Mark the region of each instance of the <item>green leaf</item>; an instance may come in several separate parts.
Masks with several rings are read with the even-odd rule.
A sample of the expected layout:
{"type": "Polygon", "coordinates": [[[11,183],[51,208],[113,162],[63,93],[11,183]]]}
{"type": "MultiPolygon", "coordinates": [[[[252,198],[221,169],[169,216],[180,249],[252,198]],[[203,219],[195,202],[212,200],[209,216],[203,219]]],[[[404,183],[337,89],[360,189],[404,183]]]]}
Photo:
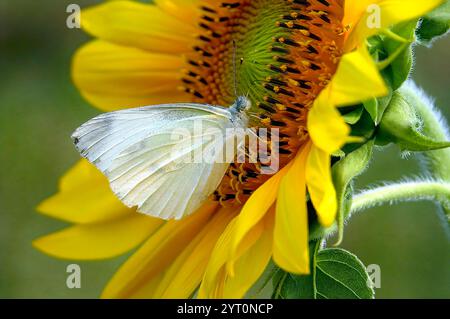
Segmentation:
{"type": "Polygon", "coordinates": [[[309,275],[298,276],[280,271],[281,273],[277,278],[276,288],[273,297],[280,299],[306,298],[323,299],[374,299],[374,292],[369,284],[370,280],[365,267],[359,259],[353,254],[345,250],[337,248],[317,250],[313,258],[313,273],[309,275]]]}
{"type": "Polygon", "coordinates": [[[336,245],[340,244],[343,238],[344,224],[345,217],[350,213],[351,203],[353,193],[351,185],[352,180],[366,169],[372,156],[374,141],[371,140],[356,150],[350,153],[345,157],[332,166],[332,171],[333,183],[335,187],[338,203],[338,213],[337,217],[338,231],[338,241],[336,245]]]}
{"type": "MultiPolygon", "coordinates": [[[[295,275],[284,271],[279,267],[278,270],[273,277],[274,288],[274,292],[272,296],[273,299],[314,299],[314,288],[313,275],[301,276],[295,275]]],[[[320,248],[321,239],[315,240],[309,242],[310,259],[310,269],[314,270],[314,261],[317,253],[320,248]]]]}
{"type": "Polygon", "coordinates": [[[379,126],[379,131],[376,138],[382,143],[387,143],[392,142],[398,144],[402,150],[411,151],[424,151],[435,150],[450,147],[450,141],[438,141],[421,133],[421,121],[412,105],[403,96],[399,91],[395,92],[379,126]]]}
{"type": "Polygon", "coordinates": [[[446,0],[443,4],[424,17],[416,31],[417,38],[421,44],[428,45],[436,38],[443,35],[447,33],[450,27],[450,2],[446,0]]]}
{"type": "Polygon", "coordinates": [[[337,299],[370,299],[374,298],[374,292],[370,285],[370,280],[365,267],[361,261],[353,254],[345,250],[338,248],[332,248],[319,251],[316,258],[316,271],[315,276],[316,292],[316,298],[337,299]]]}

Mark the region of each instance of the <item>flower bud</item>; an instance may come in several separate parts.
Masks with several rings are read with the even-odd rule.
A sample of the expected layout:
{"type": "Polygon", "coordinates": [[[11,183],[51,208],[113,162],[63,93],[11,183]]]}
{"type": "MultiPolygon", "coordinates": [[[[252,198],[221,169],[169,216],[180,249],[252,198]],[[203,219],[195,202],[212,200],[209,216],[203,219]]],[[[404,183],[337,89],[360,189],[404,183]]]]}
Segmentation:
{"type": "Polygon", "coordinates": [[[450,141],[438,141],[422,134],[421,131],[421,121],[414,108],[404,97],[400,92],[395,92],[388,107],[385,112],[380,124],[377,136],[377,142],[382,144],[384,142],[392,142],[398,144],[402,150],[409,151],[427,151],[445,148],[450,146],[450,141]]]}

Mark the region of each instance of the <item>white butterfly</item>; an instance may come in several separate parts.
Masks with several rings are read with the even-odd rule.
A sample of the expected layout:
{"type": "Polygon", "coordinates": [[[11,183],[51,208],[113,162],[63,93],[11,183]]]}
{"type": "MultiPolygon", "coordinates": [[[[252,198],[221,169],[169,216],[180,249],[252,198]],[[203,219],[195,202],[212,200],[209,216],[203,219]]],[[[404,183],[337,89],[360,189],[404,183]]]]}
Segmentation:
{"type": "MultiPolygon", "coordinates": [[[[213,150],[223,150],[236,136],[226,134],[227,129],[235,129],[235,133],[247,128],[248,122],[246,112],[250,107],[250,101],[241,95],[230,108],[226,108],[201,104],[171,104],[150,106],[132,109],[127,109],[103,114],[92,119],[81,126],[73,133],[72,138],[78,151],[106,175],[113,191],[123,203],[129,207],[137,206],[138,211],[145,214],[166,219],[179,219],[194,212],[218,187],[230,163],[219,159],[224,154],[213,150]],[[174,139],[174,131],[182,129],[199,138],[194,141],[185,139],[174,139]],[[202,156],[212,155],[212,160],[192,160],[200,149],[202,156]],[[211,130],[221,132],[224,138],[210,138],[211,130]],[[199,132],[194,132],[196,121],[201,121],[203,129],[199,132]]],[[[227,158],[233,160],[238,148],[243,145],[238,145],[232,149],[233,154],[227,154],[227,158]]]]}

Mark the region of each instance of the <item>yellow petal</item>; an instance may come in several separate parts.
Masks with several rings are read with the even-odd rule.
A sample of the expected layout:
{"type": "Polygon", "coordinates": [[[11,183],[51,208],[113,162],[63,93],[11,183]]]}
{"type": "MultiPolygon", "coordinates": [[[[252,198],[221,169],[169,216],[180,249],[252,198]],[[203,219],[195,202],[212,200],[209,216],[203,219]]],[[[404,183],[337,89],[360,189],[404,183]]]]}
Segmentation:
{"type": "Polygon", "coordinates": [[[155,291],[160,284],[160,283],[164,276],[164,272],[162,271],[145,280],[141,285],[131,292],[125,297],[116,297],[106,296],[103,292],[102,298],[117,298],[138,299],[149,299],[153,298],[155,291]]]}
{"type": "Polygon", "coordinates": [[[135,295],[141,295],[140,289],[153,282],[155,288],[158,283],[158,279],[161,279],[161,274],[177,257],[189,244],[208,222],[211,216],[217,208],[217,203],[213,202],[207,202],[195,213],[181,220],[177,221],[173,220],[166,223],[151,237],[124,263],[108,284],[102,294],[102,298],[126,298],[135,295]]]}
{"type": "Polygon", "coordinates": [[[227,271],[227,263],[231,262],[235,263],[241,257],[259,240],[266,227],[266,221],[263,219],[256,225],[249,230],[249,231],[241,241],[234,257],[231,254],[230,248],[236,231],[237,221],[238,217],[235,217],[229,224],[217,242],[209,260],[198,294],[198,298],[224,298],[224,286],[229,274],[227,271]]]}
{"type": "Polygon", "coordinates": [[[306,189],[305,172],[306,162],[310,148],[309,142],[297,155],[292,166],[283,178],[280,185],[276,207],[274,237],[273,250],[273,257],[275,262],[282,268],[290,273],[303,274],[309,274],[309,269],[308,234],[308,221],[306,201],[306,189]]]}
{"type": "Polygon", "coordinates": [[[81,23],[83,28],[94,36],[117,44],[143,49],[153,52],[172,53],[185,53],[191,50],[192,44],[197,28],[181,21],[167,14],[157,6],[149,4],[145,4],[133,1],[110,1],[87,9],[82,11],[81,16],[81,23]]]}
{"type": "Polygon", "coordinates": [[[350,129],[334,106],[344,106],[358,104],[372,98],[384,96],[388,94],[388,90],[383,81],[376,66],[367,50],[366,46],[361,46],[356,51],[346,54],[341,58],[337,71],[329,85],[321,92],[314,102],[312,109],[309,111],[307,124],[309,133],[315,145],[330,154],[340,149],[349,139],[350,129]]]}
{"type": "Polygon", "coordinates": [[[39,238],[33,242],[33,246],[47,254],[59,258],[81,260],[92,260],[109,258],[117,256],[126,252],[134,248],[147,238],[159,227],[163,224],[162,220],[135,213],[134,215],[124,218],[98,224],[80,225],[73,226],[52,234],[39,238]]]}
{"type": "Polygon", "coordinates": [[[267,266],[272,255],[273,237],[273,213],[268,215],[264,222],[264,228],[259,237],[252,246],[248,248],[234,264],[234,275],[226,274],[223,286],[223,294],[215,297],[234,299],[239,298],[243,298],[249,289],[253,286],[263,273],[267,266]]]}
{"type": "Polygon", "coordinates": [[[340,114],[331,102],[330,93],[330,85],[319,94],[319,95],[314,102],[313,106],[308,113],[307,126],[309,134],[314,144],[326,152],[331,154],[340,149],[346,142],[350,133],[350,129],[340,114]]]}
{"type": "Polygon", "coordinates": [[[223,208],[216,212],[214,217],[204,228],[172,264],[165,273],[163,278],[154,293],[153,298],[187,298],[191,296],[200,283],[213,249],[217,241],[231,220],[236,214],[236,208],[223,208]]]}
{"type": "Polygon", "coordinates": [[[377,4],[381,0],[345,0],[345,5],[343,23],[344,26],[348,26],[353,29],[357,24],[360,20],[362,16],[366,11],[369,6],[373,4],[377,4]]]}
{"type": "Polygon", "coordinates": [[[345,0],[346,10],[353,11],[353,5],[356,5],[356,14],[350,14],[344,21],[348,24],[350,21],[354,27],[351,31],[346,42],[345,48],[347,52],[356,46],[364,43],[365,39],[373,35],[378,33],[383,29],[399,23],[405,21],[420,17],[424,15],[435,8],[443,2],[443,0],[374,0],[370,1],[366,0],[345,0]],[[379,20],[380,24],[379,27],[375,27],[368,22],[373,14],[378,13],[369,7],[371,4],[378,5],[380,17],[379,20]]]}
{"type": "Polygon", "coordinates": [[[217,283],[222,281],[226,272],[225,265],[230,257],[230,246],[232,242],[232,237],[236,224],[237,217],[235,217],[228,225],[216,243],[212,253],[209,259],[201,285],[198,292],[198,298],[211,298],[214,294],[217,289],[217,283]],[[217,280],[220,276],[222,280],[217,280]]]}
{"type": "Polygon", "coordinates": [[[183,56],[148,52],[134,48],[121,46],[99,40],[94,40],[78,50],[74,57],[72,68],[72,74],[74,82],[82,94],[89,102],[105,111],[110,111],[123,108],[182,101],[187,101],[189,96],[178,89],[180,82],[180,71],[186,65],[183,56]]]}
{"type": "Polygon", "coordinates": [[[85,160],[81,160],[61,178],[59,192],[51,197],[43,201],[37,208],[39,212],[48,216],[70,222],[84,224],[102,222],[126,216],[130,216],[136,212],[124,206],[111,191],[106,177],[99,172],[94,166],[85,160]]]}
{"type": "Polygon", "coordinates": [[[233,239],[231,245],[231,254],[233,260],[236,256],[237,250],[242,241],[250,230],[261,220],[275,201],[278,193],[278,189],[281,179],[289,169],[292,163],[290,163],[278,172],[257,189],[246,202],[236,220],[236,224],[234,230],[233,239]]]}
{"type": "Polygon", "coordinates": [[[198,23],[198,20],[201,14],[200,6],[202,1],[198,0],[155,0],[154,3],[159,6],[162,10],[176,18],[186,23],[186,24],[190,24],[196,27],[198,23]]]}
{"type": "Polygon", "coordinates": [[[331,103],[337,106],[346,106],[360,103],[373,98],[385,96],[388,94],[388,90],[372,58],[365,45],[359,47],[356,51],[342,55],[338,68],[329,85],[331,87],[330,96],[331,103]]]}
{"type": "Polygon", "coordinates": [[[335,219],[337,210],[337,203],[336,192],[333,183],[331,173],[331,159],[329,154],[318,148],[313,145],[311,148],[307,161],[306,168],[306,182],[311,200],[317,212],[319,221],[324,227],[328,227],[332,225],[335,219]]]}

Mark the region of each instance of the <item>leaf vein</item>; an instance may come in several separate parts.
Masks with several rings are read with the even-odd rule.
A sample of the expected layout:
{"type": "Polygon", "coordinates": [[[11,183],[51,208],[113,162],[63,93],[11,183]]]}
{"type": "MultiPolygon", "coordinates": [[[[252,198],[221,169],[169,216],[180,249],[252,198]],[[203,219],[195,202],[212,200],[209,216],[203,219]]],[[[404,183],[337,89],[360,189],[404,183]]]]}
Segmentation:
{"type": "Polygon", "coordinates": [[[326,259],[322,259],[318,261],[321,262],[333,262],[342,264],[349,267],[350,268],[356,271],[361,277],[364,281],[367,281],[368,278],[364,276],[363,275],[360,270],[344,262],[338,260],[326,259]]]}
{"type": "Polygon", "coordinates": [[[326,275],[337,282],[338,283],[342,285],[343,287],[347,289],[352,293],[359,299],[362,299],[354,290],[349,287],[344,283],[338,279],[334,277],[325,271],[318,265],[317,264],[317,268],[323,272],[326,275]]]}

